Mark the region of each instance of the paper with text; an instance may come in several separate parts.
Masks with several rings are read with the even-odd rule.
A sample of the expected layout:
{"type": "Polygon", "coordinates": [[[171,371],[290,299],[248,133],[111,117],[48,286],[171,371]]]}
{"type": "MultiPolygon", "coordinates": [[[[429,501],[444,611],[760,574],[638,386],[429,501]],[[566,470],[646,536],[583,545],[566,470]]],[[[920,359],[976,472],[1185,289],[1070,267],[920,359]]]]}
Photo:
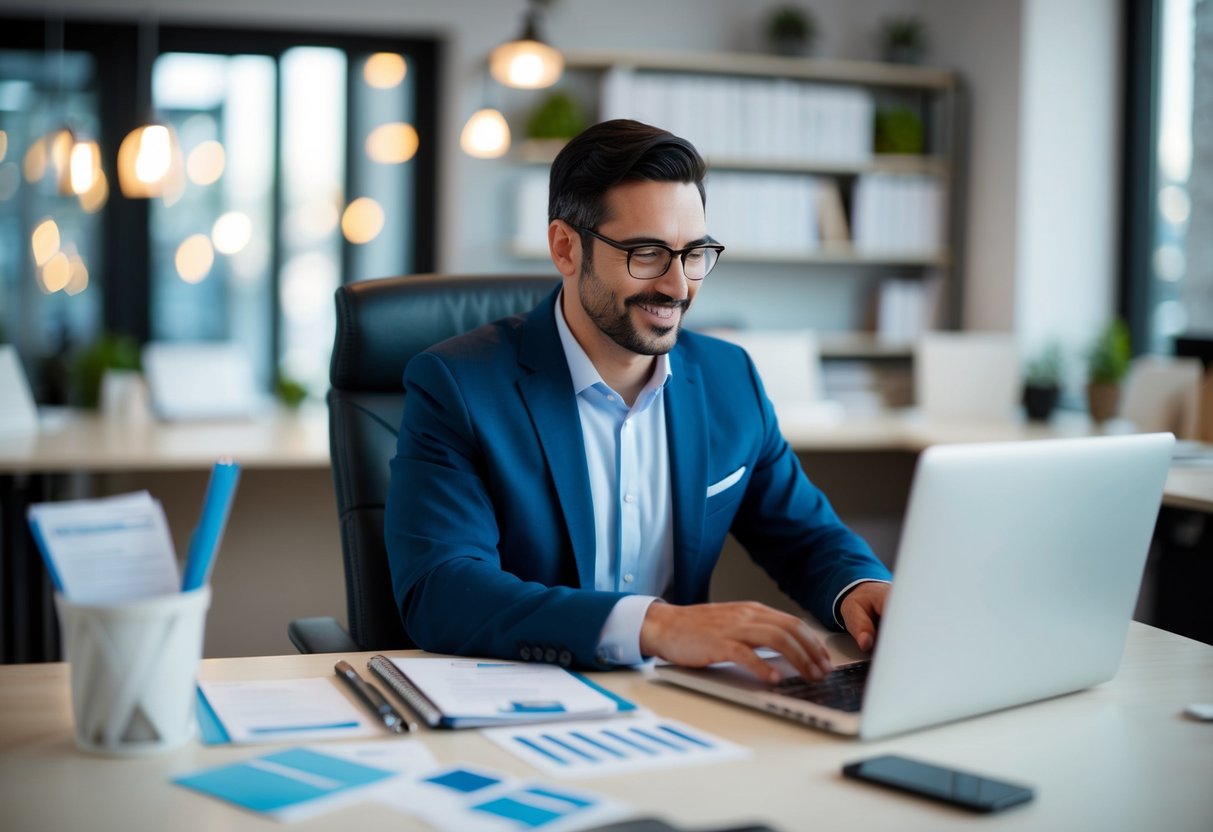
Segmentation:
{"type": "Polygon", "coordinates": [[[162,506],[145,491],[107,498],[34,504],[27,509],[30,526],[57,590],[75,603],[106,603],[176,593],[180,588],[175,552],[162,506]]]}
{"type": "Polygon", "coordinates": [[[202,682],[198,685],[231,743],[237,744],[313,740],[343,739],[384,735],[385,729],[343,695],[331,678],[314,678],[202,682]]]}

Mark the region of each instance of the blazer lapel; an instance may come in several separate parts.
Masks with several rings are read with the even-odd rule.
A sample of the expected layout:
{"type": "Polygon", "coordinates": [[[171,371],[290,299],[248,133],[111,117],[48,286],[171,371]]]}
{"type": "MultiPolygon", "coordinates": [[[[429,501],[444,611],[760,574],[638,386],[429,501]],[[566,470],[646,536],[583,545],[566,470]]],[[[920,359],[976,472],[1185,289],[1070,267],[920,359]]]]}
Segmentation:
{"type": "Polygon", "coordinates": [[[670,353],[673,375],[665,392],[667,433],[670,456],[674,530],[674,581],[672,602],[687,603],[699,600],[701,577],[700,549],[705,515],[708,452],[706,404],[699,367],[683,360],[681,351],[677,347],[670,353]]]}
{"type": "Polygon", "coordinates": [[[553,479],[572,546],[581,587],[593,589],[595,576],[595,530],[592,500],[579,414],[569,372],[554,320],[554,300],[558,293],[554,294],[529,314],[522,327],[518,362],[534,372],[519,381],[519,388],[534,425],[553,479]]]}

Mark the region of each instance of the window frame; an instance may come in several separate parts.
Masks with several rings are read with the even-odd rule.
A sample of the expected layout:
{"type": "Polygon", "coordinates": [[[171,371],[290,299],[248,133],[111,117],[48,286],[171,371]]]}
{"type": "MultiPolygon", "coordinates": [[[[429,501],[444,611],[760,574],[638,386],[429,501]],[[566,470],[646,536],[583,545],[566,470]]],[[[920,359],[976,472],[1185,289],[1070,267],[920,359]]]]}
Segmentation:
{"type": "MultiPolygon", "coordinates": [[[[301,46],[334,48],[348,53],[399,52],[409,56],[415,100],[415,126],[422,141],[412,161],[415,186],[411,197],[413,272],[434,272],[438,226],[437,172],[440,164],[438,105],[442,44],[437,38],[390,31],[381,34],[329,33],[320,31],[163,24],[156,26],[156,56],[172,52],[230,55],[244,54],[269,56],[277,62],[287,50],[301,46]]],[[[96,60],[101,142],[106,170],[116,170],[117,150],[124,136],[148,115],[151,99],[151,67],[140,67],[140,22],[62,17],[62,49],[90,53],[96,60]]],[[[106,242],[102,263],[102,325],[105,331],[132,336],[142,344],[151,336],[150,210],[148,200],[123,198],[115,192],[104,209],[101,235],[106,242]]],[[[59,47],[59,18],[30,18],[0,16],[0,49],[41,50],[59,47]]],[[[281,307],[280,297],[281,239],[274,233],[271,261],[272,320],[267,322],[272,367],[280,363],[281,307]]],[[[275,143],[274,228],[280,228],[281,141],[275,143]]],[[[342,238],[341,281],[349,282],[352,243],[342,238]]],[[[346,118],[346,147],[356,147],[360,144],[352,134],[355,118],[346,118]]],[[[353,164],[347,160],[344,176],[347,193],[352,179],[353,164]]],[[[276,127],[281,125],[281,96],[277,96],[276,127]]],[[[346,84],[356,83],[352,72],[346,84]]]]}

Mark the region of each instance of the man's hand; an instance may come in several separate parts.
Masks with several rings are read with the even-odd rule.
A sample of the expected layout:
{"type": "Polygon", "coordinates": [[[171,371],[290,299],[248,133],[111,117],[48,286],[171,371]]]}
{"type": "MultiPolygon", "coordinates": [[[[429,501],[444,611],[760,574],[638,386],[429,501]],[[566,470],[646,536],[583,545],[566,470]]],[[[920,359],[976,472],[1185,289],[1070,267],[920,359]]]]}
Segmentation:
{"type": "Polygon", "coordinates": [[[677,664],[694,667],[702,667],[716,662],[731,661],[749,670],[765,682],[776,683],[780,678],[779,671],[762,660],[753,649],[766,646],[777,651],[806,679],[821,679],[833,668],[824,644],[801,619],[755,602],[713,603],[685,606],[656,602],[649,607],[640,632],[640,649],[644,655],[660,657],[677,664]]]}
{"type": "Polygon", "coordinates": [[[847,630],[855,640],[861,650],[870,651],[874,645],[877,626],[883,612],[890,584],[876,581],[867,581],[855,586],[844,598],[840,607],[840,614],[847,630]]]}

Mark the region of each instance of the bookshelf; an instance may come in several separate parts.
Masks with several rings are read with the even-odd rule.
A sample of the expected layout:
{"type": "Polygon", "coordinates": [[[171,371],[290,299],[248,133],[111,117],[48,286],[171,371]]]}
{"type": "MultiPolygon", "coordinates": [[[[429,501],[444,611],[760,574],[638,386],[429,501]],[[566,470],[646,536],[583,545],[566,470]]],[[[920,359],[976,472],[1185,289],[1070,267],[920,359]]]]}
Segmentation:
{"type": "MultiPolygon", "coordinates": [[[[694,142],[710,164],[709,201],[713,233],[728,246],[727,263],[787,273],[789,281],[803,275],[852,282],[864,300],[850,305],[870,310],[843,322],[830,334],[847,359],[908,359],[916,332],[927,327],[953,328],[959,321],[964,142],[962,85],[957,75],[948,70],[915,66],[732,53],[662,53],[621,50],[588,50],[567,52],[565,90],[577,97],[590,119],[629,117],[661,125],[694,142]],[[913,112],[922,131],[921,153],[877,153],[873,137],[876,115],[892,109],[913,112]]],[[[525,260],[546,258],[546,170],[561,144],[522,140],[511,155],[518,168],[517,233],[505,243],[508,255],[525,260]],[[540,219],[530,226],[525,219],[538,212],[540,219]]]]}

